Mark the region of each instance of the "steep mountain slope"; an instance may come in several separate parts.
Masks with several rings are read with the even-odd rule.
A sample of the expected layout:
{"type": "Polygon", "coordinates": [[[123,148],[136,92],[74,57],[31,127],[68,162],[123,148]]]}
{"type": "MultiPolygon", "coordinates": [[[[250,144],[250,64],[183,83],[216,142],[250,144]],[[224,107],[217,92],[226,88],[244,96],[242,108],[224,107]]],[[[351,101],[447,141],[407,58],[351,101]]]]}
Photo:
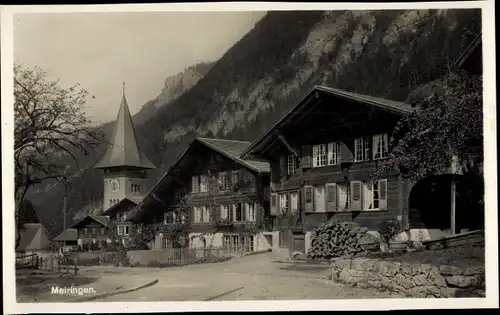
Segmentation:
{"type": "Polygon", "coordinates": [[[168,104],[177,99],[177,98],[192,87],[202,78],[203,78],[213,64],[213,62],[204,62],[188,67],[183,71],[175,75],[167,77],[164,82],[164,86],[159,95],[154,99],[146,103],[137,114],[134,115],[133,119],[135,124],[138,125],[145,123],[149,119],[154,116],[158,109],[162,108],[165,104],[168,108],[168,104]]]}
{"type": "MultiPolygon", "coordinates": [[[[245,36],[237,43],[191,88],[165,107],[161,107],[151,118],[136,128],[148,157],[161,168],[151,174],[151,182],[155,181],[176,158],[194,135],[214,136],[252,141],[272,124],[287,110],[314,84],[323,84],[346,90],[397,100],[404,100],[411,90],[437,78],[448,70],[451,64],[479,31],[481,23],[479,10],[447,10],[387,11],[308,11],[270,12],[245,36]]],[[[95,200],[102,198],[102,176],[93,171],[87,171],[72,191],[71,207],[81,207],[86,195],[95,200]],[[88,190],[81,194],[78,189],[88,190]]]]}

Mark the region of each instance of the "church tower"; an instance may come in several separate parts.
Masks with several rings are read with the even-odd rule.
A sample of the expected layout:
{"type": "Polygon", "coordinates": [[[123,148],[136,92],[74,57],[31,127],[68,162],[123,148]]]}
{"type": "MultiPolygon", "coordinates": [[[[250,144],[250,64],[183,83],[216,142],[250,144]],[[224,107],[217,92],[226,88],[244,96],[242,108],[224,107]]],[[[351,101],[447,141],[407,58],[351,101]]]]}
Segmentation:
{"type": "Polygon", "coordinates": [[[147,170],[156,168],[142,152],[136,137],[136,133],[125,95],[125,83],[123,83],[123,91],[122,98],[118,114],[114,124],[111,138],[105,155],[93,168],[104,170],[104,195],[103,210],[106,210],[123,199],[128,198],[134,201],[141,199],[147,191],[147,170]]]}

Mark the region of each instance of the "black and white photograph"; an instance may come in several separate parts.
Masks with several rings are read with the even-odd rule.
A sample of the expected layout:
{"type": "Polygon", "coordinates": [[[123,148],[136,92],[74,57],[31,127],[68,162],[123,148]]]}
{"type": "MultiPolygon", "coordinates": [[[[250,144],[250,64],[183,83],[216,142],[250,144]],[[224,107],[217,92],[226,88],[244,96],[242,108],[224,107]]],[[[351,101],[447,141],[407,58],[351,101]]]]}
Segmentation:
{"type": "Polygon", "coordinates": [[[390,4],[220,3],[134,6],[124,5],[88,6],[2,6],[1,10],[3,259],[5,313],[205,310],[384,309],[498,307],[498,282],[494,1],[390,4]]]}

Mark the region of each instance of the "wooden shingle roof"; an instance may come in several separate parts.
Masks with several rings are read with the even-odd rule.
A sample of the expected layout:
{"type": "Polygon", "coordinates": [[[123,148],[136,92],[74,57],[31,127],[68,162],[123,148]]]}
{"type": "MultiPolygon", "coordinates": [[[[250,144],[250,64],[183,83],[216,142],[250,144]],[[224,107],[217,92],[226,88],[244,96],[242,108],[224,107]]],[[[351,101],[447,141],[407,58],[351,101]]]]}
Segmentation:
{"type": "Polygon", "coordinates": [[[65,230],[60,234],[53,239],[53,241],[76,241],[78,237],[77,229],[71,228],[69,228],[65,230]]]}
{"type": "Polygon", "coordinates": [[[410,113],[415,110],[411,105],[396,101],[386,99],[342,90],[325,86],[316,85],[311,88],[299,101],[295,103],[289,111],[284,115],[272,126],[258,138],[247,147],[241,155],[243,158],[250,157],[253,151],[267,139],[272,136],[273,132],[279,129],[288,123],[291,117],[301,110],[308,100],[316,95],[320,94],[332,96],[337,98],[359,103],[369,106],[375,107],[385,111],[393,113],[397,115],[405,115],[410,113]]]}

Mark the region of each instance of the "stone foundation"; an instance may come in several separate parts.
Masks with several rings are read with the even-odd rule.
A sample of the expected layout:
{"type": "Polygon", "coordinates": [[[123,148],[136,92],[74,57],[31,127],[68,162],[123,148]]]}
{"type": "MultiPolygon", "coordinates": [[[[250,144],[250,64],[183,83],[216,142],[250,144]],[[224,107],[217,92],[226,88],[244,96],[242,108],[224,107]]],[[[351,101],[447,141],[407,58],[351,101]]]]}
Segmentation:
{"type": "Polygon", "coordinates": [[[484,267],[472,267],[464,269],[452,266],[443,265],[439,267],[427,264],[411,264],[368,258],[333,258],[331,262],[330,280],[364,288],[370,287],[394,292],[406,297],[416,297],[420,298],[431,297],[473,297],[484,296],[485,280],[484,267]]]}

